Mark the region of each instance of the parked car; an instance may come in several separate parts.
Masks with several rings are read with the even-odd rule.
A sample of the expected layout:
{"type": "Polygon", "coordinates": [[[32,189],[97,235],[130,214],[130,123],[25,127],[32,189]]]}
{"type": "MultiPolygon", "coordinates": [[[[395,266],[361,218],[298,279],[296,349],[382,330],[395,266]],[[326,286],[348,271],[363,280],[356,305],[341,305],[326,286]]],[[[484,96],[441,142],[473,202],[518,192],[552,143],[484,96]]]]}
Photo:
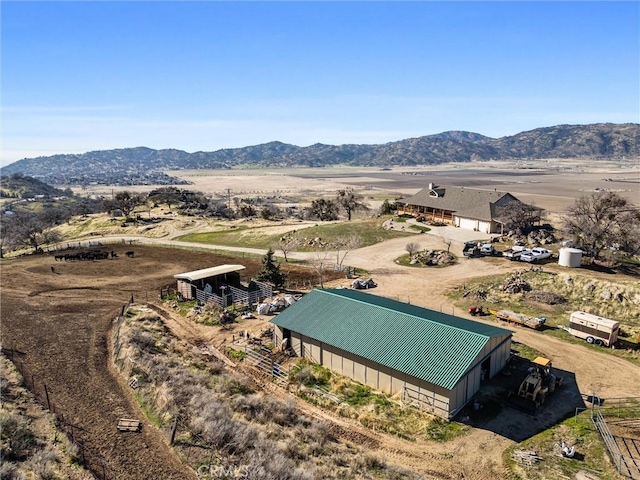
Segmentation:
{"type": "Polygon", "coordinates": [[[553,255],[553,252],[549,250],[544,248],[537,247],[532,249],[523,251],[520,256],[520,261],[525,261],[530,263],[534,263],[541,260],[549,258],[553,255]]]}

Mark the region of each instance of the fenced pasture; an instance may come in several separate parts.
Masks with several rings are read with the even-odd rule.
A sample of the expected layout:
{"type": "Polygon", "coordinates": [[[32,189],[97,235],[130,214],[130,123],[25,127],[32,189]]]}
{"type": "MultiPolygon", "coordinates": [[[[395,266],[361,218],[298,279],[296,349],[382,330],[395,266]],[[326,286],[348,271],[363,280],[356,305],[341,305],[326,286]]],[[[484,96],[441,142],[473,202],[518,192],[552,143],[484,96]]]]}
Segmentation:
{"type": "Polygon", "coordinates": [[[592,421],[601,435],[614,465],[620,474],[634,480],[640,480],[640,397],[635,398],[609,399],[600,404],[597,400],[592,409],[592,421]]]}
{"type": "MultiPolygon", "coordinates": [[[[42,254],[3,260],[0,272],[3,287],[0,303],[3,318],[0,326],[3,348],[18,352],[14,357],[18,370],[44,407],[48,406],[69,429],[69,435],[82,447],[88,467],[99,478],[117,478],[121,480],[137,480],[141,478],[195,478],[168,446],[166,440],[157,434],[131,396],[130,388],[108,367],[110,359],[108,331],[112,328],[113,320],[122,313],[122,306],[133,296],[136,301],[157,299],[160,288],[172,282],[174,274],[210,265],[237,263],[237,258],[217,254],[176,249],[113,244],[107,248],[117,252],[120,257],[112,260],[57,262],[52,255],[42,254]],[[120,417],[144,420],[142,432],[118,432],[117,425],[120,417]],[[124,251],[135,250],[135,257],[127,258],[124,251]]],[[[249,271],[258,271],[258,260],[245,263],[249,271]]]]}

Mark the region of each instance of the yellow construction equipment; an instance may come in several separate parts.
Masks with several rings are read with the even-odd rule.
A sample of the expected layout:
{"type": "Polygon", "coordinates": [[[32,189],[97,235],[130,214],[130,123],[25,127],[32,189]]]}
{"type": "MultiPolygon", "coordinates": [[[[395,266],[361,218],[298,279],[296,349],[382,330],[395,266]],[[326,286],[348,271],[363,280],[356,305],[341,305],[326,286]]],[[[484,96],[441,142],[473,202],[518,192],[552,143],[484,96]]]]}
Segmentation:
{"type": "MultiPolygon", "coordinates": [[[[556,388],[562,385],[563,379],[557,376],[551,372],[552,364],[551,360],[543,357],[538,357],[531,362],[527,375],[520,385],[516,395],[525,401],[520,401],[516,407],[526,407],[527,409],[532,410],[536,413],[548,396],[554,392],[556,388]]],[[[514,393],[510,392],[509,397],[514,393]]]]}

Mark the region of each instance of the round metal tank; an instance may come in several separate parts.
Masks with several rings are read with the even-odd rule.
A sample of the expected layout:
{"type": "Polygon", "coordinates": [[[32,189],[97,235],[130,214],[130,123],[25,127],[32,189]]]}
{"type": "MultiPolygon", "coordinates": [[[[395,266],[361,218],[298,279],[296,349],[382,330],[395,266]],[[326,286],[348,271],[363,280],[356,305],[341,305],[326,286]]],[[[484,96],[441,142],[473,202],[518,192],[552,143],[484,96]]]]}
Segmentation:
{"type": "Polygon", "coordinates": [[[581,250],[574,248],[561,248],[559,251],[559,257],[558,264],[562,266],[573,268],[579,268],[581,265],[582,256],[583,252],[581,250]]]}

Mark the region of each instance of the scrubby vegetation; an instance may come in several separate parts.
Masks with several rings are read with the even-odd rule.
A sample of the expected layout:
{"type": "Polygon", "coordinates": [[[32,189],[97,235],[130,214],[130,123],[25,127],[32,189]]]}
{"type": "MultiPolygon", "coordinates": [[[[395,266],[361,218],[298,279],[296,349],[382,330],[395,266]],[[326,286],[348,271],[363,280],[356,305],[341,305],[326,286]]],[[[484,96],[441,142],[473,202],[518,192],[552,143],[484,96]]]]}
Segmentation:
{"type": "Polygon", "coordinates": [[[467,431],[468,427],[452,422],[446,422],[417,408],[402,403],[395,398],[377,391],[368,386],[361,384],[302,358],[290,374],[290,388],[300,397],[310,402],[332,410],[342,416],[356,420],[372,430],[383,431],[408,440],[424,439],[429,440],[448,440],[467,431]]]}
{"type": "Polygon", "coordinates": [[[450,294],[456,305],[464,309],[472,305],[482,305],[487,309],[509,309],[533,316],[543,315],[548,319],[543,333],[560,337],[567,341],[584,343],[557,327],[568,324],[569,315],[573,311],[579,310],[620,321],[621,327],[622,349],[605,350],[613,354],[624,356],[636,362],[640,362],[640,352],[632,350],[640,332],[640,286],[637,281],[619,282],[614,283],[589,275],[587,270],[573,270],[564,274],[544,268],[525,270],[519,272],[475,279],[455,288],[450,294]]]}
{"type": "Polygon", "coordinates": [[[48,480],[71,478],[79,480],[95,478],[79,465],[78,446],[74,444],[56,427],[55,418],[38,404],[32,394],[22,386],[22,378],[11,362],[3,354],[0,358],[1,367],[0,386],[0,454],[0,479],[26,479],[30,478],[48,480]]]}
{"type": "Polygon", "coordinates": [[[119,331],[120,350],[115,363],[129,379],[135,379],[136,395],[150,417],[167,432],[176,424],[175,448],[206,478],[206,469],[212,465],[224,468],[240,467],[249,479],[304,479],[327,478],[363,479],[372,478],[418,478],[411,473],[386,464],[373,456],[364,454],[356,447],[339,444],[324,424],[300,414],[293,402],[265,396],[248,377],[229,369],[213,356],[170,335],[160,317],[151,311],[137,310],[134,316],[126,318],[119,331]]]}

